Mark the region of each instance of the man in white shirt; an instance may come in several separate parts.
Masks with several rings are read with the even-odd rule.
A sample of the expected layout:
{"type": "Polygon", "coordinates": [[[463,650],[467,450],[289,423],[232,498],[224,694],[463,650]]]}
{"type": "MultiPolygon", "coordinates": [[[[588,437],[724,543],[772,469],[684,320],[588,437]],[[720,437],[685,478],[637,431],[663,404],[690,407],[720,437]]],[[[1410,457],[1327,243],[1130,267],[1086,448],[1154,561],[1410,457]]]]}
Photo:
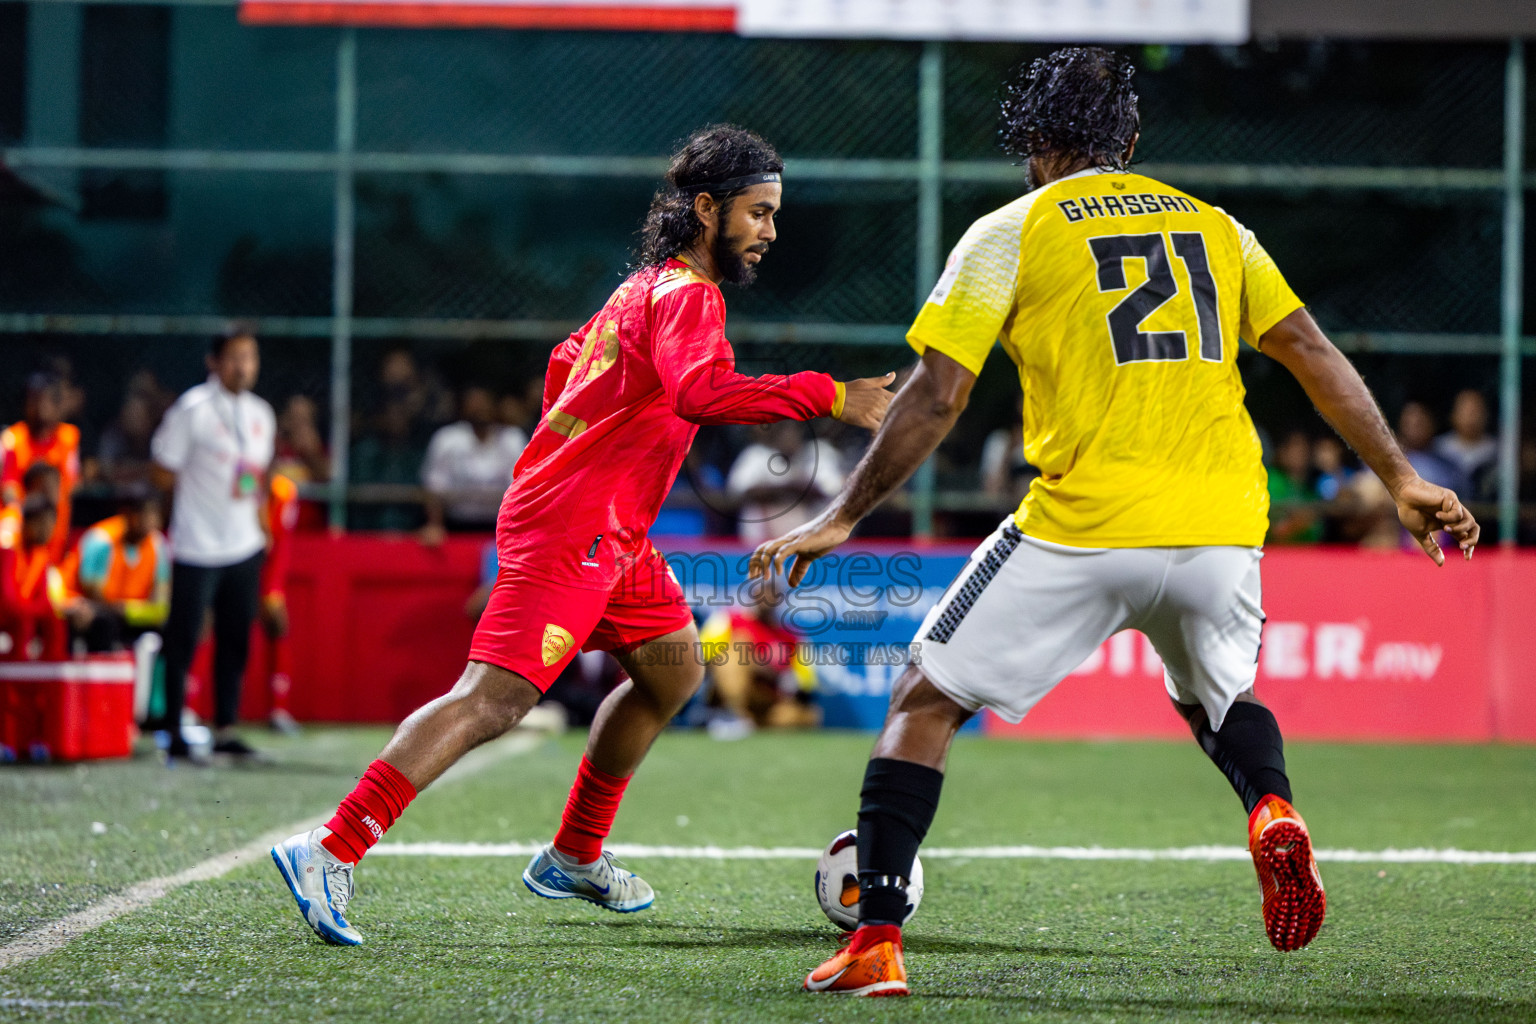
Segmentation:
{"type": "Polygon", "coordinates": [[[442,542],[447,525],[493,530],[504,492],[511,483],[513,469],[528,440],[522,429],[497,423],[495,395],[484,387],[470,386],[461,398],[461,420],[438,429],[432,436],[422,470],[422,482],[426,492],[427,525],[422,530],[422,542],[432,546],[442,542]]]}
{"type": "Polygon", "coordinates": [[[810,435],[805,423],[783,421],[767,426],[765,440],[748,445],[733,462],[726,481],[726,493],[739,503],[738,536],[744,543],[755,544],[784,535],[811,520],[825,501],[841,489],[845,476],[837,449],[829,442],[810,435]]]}
{"type": "Polygon", "coordinates": [[[171,605],[165,628],[165,727],[171,733],[170,758],[189,759],[189,751],[180,731],[186,678],[209,607],[214,613],[215,752],[246,758],[255,753],[232,730],[237,718],[268,533],[262,519],[267,474],[274,453],[275,418],[271,405],[251,392],[259,370],[259,344],[249,329],[233,328],[214,340],[207,360],[209,380],[186,391],[167,412],[150,445],[159,484],[175,491],[170,533],[173,556],[171,605]]]}

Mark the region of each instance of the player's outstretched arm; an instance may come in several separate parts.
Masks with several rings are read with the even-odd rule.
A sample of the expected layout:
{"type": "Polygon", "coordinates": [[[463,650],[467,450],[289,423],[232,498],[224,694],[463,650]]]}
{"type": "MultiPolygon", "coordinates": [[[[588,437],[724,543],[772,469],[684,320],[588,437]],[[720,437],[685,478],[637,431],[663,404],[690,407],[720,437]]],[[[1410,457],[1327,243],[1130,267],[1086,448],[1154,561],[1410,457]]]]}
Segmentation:
{"type": "Polygon", "coordinates": [[[795,559],[787,577],[790,586],[799,585],[812,561],[827,554],[847,539],[856,524],[911,476],[949,432],[966,405],[976,376],[957,362],[930,347],[907,382],[890,403],[883,422],[869,448],[847,480],[842,491],[815,520],[759,547],[750,558],[749,575],[756,578],[784,571],[787,560],[795,559]]]}
{"type": "Polygon", "coordinates": [[[1351,363],[1325,336],[1307,311],[1301,308],[1280,321],[1260,338],[1260,350],[1280,362],[1296,377],[1322,416],[1386,485],[1396,505],[1399,519],[1438,566],[1445,560],[1434,535],[1442,530],[1452,534],[1465,558],[1470,559],[1481,532],[1476,521],[1454,492],[1422,480],[1405,457],[1368,388],[1351,363]]]}
{"type": "Polygon", "coordinates": [[[662,366],[662,382],[674,412],[681,418],[700,425],[769,423],[787,419],[803,421],[826,415],[871,431],[879,427],[892,396],[886,389],[894,379],[895,374],[835,383],[826,374],[811,372],[783,375],[748,376],[737,372],[729,359],[721,359],[683,375],[671,375],[662,366]]]}

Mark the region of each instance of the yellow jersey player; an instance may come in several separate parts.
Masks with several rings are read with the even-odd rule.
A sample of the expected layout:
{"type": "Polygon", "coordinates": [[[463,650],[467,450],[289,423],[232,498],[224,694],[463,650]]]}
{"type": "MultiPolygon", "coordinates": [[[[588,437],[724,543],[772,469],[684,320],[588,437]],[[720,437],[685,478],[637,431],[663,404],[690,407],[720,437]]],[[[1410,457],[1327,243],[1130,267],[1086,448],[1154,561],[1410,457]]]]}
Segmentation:
{"type": "Polygon", "coordinates": [[[816,520],[754,552],[753,575],[788,570],[791,586],[916,469],[951,429],[995,340],[1001,340],[1023,387],[1024,455],[1042,471],[1019,508],[978,549],[918,630],[912,664],[897,684],[862,786],[858,830],[861,926],[848,945],[805,979],[807,990],[873,995],[906,994],[900,932],[907,875],[937,807],[949,743],[958,727],[984,706],[1015,722],[1110,635],[1129,628],[1145,633],[1164,660],[1166,689],[1202,747],[1229,779],[1249,811],[1249,844],[1260,880],[1266,933],[1277,950],[1298,950],[1317,935],[1326,901],[1305,825],[1292,806],[1279,727],[1253,691],[1263,616],[1259,567],[1267,520],[1265,473],[1236,362],[1241,341],[1277,360],[1295,375],[1319,410],[1389,488],[1402,522],[1438,565],[1444,560],[1434,535],[1445,530],[1470,559],[1479,527],[1454,494],[1417,477],[1360,377],[1318,328],[1253,234],[1221,209],[1127,168],[1141,128],[1129,61],[1101,48],[1067,48],[1031,64],[1004,87],[1001,132],[1005,148],[1026,159],[1033,191],[976,222],[964,235],[907,337],[922,359],[844,490],[816,520]]]}

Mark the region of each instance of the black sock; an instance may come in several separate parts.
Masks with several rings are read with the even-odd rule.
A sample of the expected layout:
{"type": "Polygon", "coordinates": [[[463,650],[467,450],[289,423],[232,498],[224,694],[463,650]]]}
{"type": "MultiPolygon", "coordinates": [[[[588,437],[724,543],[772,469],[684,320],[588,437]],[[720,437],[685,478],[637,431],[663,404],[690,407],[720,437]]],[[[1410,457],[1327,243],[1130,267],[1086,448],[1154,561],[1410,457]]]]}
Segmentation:
{"type": "Polygon", "coordinates": [[[1195,734],[1200,746],[1227,777],[1250,815],[1264,795],[1274,794],[1290,802],[1292,794],[1285,768],[1282,737],[1275,716],[1263,705],[1246,701],[1236,701],[1230,708],[1219,731],[1212,730],[1205,720],[1195,734]]]}
{"type": "Polygon", "coordinates": [[[907,913],[906,885],[919,847],[930,826],[939,800],[944,774],[916,763],[886,758],[873,758],[869,762],[861,792],[861,805],[858,822],[858,852],[861,924],[901,924],[907,913]]]}

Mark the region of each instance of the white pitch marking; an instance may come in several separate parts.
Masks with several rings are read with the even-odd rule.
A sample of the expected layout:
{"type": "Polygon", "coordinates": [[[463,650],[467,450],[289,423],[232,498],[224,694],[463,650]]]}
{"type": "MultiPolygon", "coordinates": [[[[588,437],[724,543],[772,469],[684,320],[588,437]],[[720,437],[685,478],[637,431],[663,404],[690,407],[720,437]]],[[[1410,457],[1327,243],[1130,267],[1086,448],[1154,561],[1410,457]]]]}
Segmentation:
{"type": "MultiPolygon", "coordinates": [[[[192,883],[218,878],[245,864],[268,857],[271,846],[297,833],[307,831],[324,822],[326,816],[318,815],[277,829],[235,850],[210,858],[180,872],[137,883],[82,910],[23,934],[0,947],[0,972],[59,950],[75,938],[136,910],[146,907],[179,888],[192,883]]],[[[464,759],[439,782],[463,779],[507,758],[533,750],[543,738],[542,733],[516,732],[501,741],[481,748],[464,759]]],[[[274,899],[280,897],[291,906],[291,896],[284,890],[274,889],[274,899]]]]}
{"type": "MultiPolygon", "coordinates": [[[[1085,847],[999,846],[922,849],[922,856],[929,859],[980,860],[1028,859],[1098,861],[1250,861],[1250,852],[1244,847],[1212,845],[1157,849],[1085,847]]],[[[1316,850],[1319,862],[1381,863],[1536,864],[1536,851],[1466,851],[1455,849],[1388,849],[1376,851],[1342,850],[1316,850]]],[[[618,857],[633,858],[723,860],[803,860],[819,858],[822,850],[808,847],[739,847],[621,844],[605,847],[618,857]]],[[[510,857],[530,856],[544,847],[542,843],[421,842],[417,843],[380,843],[370,856],[510,857]]]]}

